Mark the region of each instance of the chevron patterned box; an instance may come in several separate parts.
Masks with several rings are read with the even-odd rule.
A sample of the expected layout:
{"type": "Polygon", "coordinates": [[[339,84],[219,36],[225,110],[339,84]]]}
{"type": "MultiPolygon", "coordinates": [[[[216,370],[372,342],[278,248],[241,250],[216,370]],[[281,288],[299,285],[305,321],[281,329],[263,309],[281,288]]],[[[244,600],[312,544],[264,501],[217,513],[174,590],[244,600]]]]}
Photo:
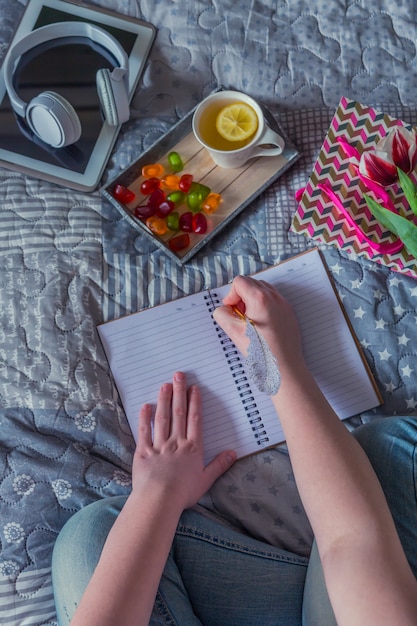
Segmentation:
{"type": "MultiPolygon", "coordinates": [[[[374,109],[343,97],[340,101],[323,144],[309,180],[302,195],[291,225],[292,232],[301,233],[318,242],[333,245],[349,253],[361,256],[413,277],[417,277],[417,260],[408,254],[404,248],[395,254],[377,254],[364,239],[360,240],[348,220],[319,185],[329,186],[338,197],[346,211],[367,237],[379,243],[392,242],[395,238],[380,225],[371,214],[364,199],[364,193],[369,192],[358,177],[356,167],[357,163],[347,156],[340,140],[347,142],[360,153],[371,148],[395,125],[411,126],[374,109]]],[[[395,195],[399,188],[392,189],[394,203],[401,213],[407,216],[413,215],[402,193],[395,195]]]]}

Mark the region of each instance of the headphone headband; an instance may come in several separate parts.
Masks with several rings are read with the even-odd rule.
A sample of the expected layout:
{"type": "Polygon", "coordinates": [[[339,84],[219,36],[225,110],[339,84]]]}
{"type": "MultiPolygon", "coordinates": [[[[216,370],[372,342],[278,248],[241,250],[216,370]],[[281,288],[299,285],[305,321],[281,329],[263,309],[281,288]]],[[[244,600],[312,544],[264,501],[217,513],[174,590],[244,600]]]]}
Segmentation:
{"type": "Polygon", "coordinates": [[[43,43],[56,39],[68,37],[85,37],[100,45],[111,52],[119,64],[111,73],[112,80],[117,82],[126,81],[128,73],[128,58],[124,50],[114,37],[100,27],[84,22],[69,21],[50,24],[36,29],[20,40],[9,50],[4,63],[4,81],[14,111],[24,118],[27,105],[17,94],[13,84],[13,74],[21,56],[33,48],[43,43]]]}

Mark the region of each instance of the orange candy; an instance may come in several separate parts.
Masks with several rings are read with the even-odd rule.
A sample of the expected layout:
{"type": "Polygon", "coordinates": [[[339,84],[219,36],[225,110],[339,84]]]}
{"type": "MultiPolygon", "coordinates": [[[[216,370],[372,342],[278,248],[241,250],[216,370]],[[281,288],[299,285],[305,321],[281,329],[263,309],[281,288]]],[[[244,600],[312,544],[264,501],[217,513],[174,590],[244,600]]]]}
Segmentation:
{"type": "Polygon", "coordinates": [[[161,181],[161,187],[166,190],[170,190],[174,191],[179,189],[179,187],[180,177],[174,174],[167,174],[161,181]]]}
{"type": "Polygon", "coordinates": [[[158,178],[164,174],[164,168],[161,164],[157,163],[155,164],[151,164],[145,165],[142,169],[142,176],[146,178],[151,178],[155,177],[158,178]]]}
{"type": "Polygon", "coordinates": [[[169,230],[165,219],[154,216],[147,218],[146,223],[147,227],[155,234],[161,236],[165,234],[169,230]]]}
{"type": "Polygon", "coordinates": [[[216,193],[209,193],[207,197],[205,199],[202,205],[202,209],[203,209],[205,213],[209,214],[214,213],[217,209],[222,199],[221,195],[216,193]]]}

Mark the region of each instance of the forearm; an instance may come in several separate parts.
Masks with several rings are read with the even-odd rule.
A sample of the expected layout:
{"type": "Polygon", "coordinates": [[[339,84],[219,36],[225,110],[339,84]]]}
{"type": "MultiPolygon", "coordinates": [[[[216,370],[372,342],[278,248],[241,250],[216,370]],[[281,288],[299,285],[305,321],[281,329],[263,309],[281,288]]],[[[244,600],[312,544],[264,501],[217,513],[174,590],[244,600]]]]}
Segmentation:
{"type": "Polygon", "coordinates": [[[359,624],[368,610],[369,624],[387,624],[394,613],[398,618],[403,610],[403,623],[407,625],[410,613],[415,620],[414,598],[417,588],[403,552],[382,490],[370,463],[361,447],[330,407],[304,364],[298,363],[297,367],[283,372],[281,388],[273,401],[283,426],[298,488],[316,538],[330,597],[339,623],[355,624],[359,616],[359,624]],[[357,599],[348,609],[346,597],[350,594],[357,599]]]}
{"type": "Polygon", "coordinates": [[[291,366],[282,375],[281,389],[273,399],[274,404],[283,426],[290,455],[298,486],[311,523],[317,526],[315,533],[318,540],[323,536],[328,541],[336,539],[338,534],[353,529],[357,523],[362,529],[364,520],[375,507],[385,509],[385,501],[381,490],[367,458],[362,449],[330,407],[302,360],[291,366]]]}
{"type": "Polygon", "coordinates": [[[109,534],[97,567],[70,625],[75,626],[112,626],[116,624],[127,626],[131,624],[135,626],[148,625],[159,583],[168,555],[181,511],[174,499],[161,493],[143,493],[137,495],[132,492],[109,534]]]}

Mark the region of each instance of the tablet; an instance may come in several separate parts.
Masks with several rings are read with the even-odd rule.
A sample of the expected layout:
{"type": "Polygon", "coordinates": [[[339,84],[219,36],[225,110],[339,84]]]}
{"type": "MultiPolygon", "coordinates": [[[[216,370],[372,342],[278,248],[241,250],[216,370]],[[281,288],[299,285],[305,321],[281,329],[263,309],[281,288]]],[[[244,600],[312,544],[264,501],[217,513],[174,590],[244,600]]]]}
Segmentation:
{"type": "MultiPolygon", "coordinates": [[[[4,83],[4,65],[0,70],[0,166],[15,170],[80,191],[94,191],[97,187],[121,126],[111,126],[103,121],[95,79],[97,70],[103,68],[114,69],[114,59],[102,49],[87,44],[83,39],[70,38],[41,44],[21,57],[14,75],[14,85],[20,97],[26,102],[44,91],[54,91],[67,98],[75,109],[80,120],[82,129],[81,137],[75,144],[57,149],[46,145],[31,134],[23,119],[16,115],[11,106],[4,83]]],[[[155,36],[155,28],[150,24],[134,18],[129,18],[110,11],[66,0],[30,0],[20,22],[11,45],[35,29],[48,24],[66,21],[80,21],[94,24],[109,32],[121,45],[127,54],[129,74],[128,86],[129,102],[134,93],[143,70],[155,36]]]]}

